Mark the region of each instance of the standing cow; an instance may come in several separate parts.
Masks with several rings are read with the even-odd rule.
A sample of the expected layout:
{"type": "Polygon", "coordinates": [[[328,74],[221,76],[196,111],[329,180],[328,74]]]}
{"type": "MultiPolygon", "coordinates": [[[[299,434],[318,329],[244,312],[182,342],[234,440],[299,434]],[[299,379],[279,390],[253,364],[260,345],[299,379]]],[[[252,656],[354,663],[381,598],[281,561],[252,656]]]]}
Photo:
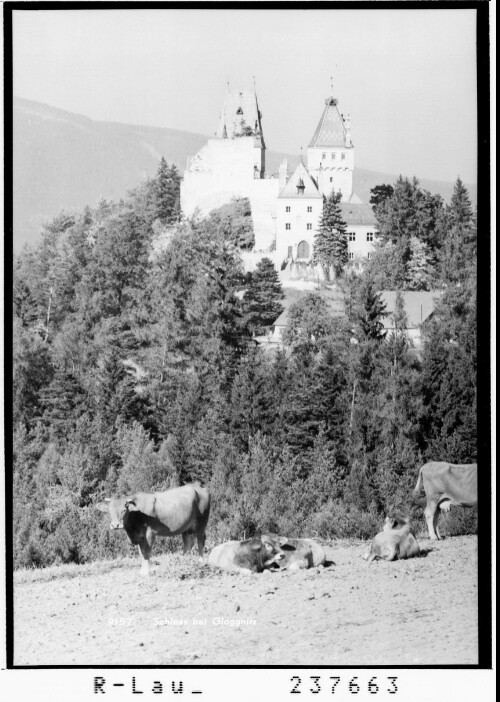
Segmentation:
{"type": "Polygon", "coordinates": [[[149,561],[155,536],[173,536],[182,534],[185,554],[191,549],[196,534],[199,554],[202,556],[205,542],[205,532],[210,510],[210,496],[208,490],[195,483],[162,492],[146,493],[141,492],[125,497],[107,498],[95,506],[99,511],[108,512],[111,518],[110,529],[124,529],[131,542],[139,547],[141,559],[141,573],[149,576],[149,561]]]}
{"type": "Polygon", "coordinates": [[[423,486],[427,501],[425,512],[430,538],[434,540],[441,539],[437,524],[440,510],[449,511],[452,504],[467,507],[471,507],[477,505],[477,464],[457,465],[445,462],[435,462],[431,461],[421,467],[417,483],[413,492],[414,496],[419,495],[423,486]]]}

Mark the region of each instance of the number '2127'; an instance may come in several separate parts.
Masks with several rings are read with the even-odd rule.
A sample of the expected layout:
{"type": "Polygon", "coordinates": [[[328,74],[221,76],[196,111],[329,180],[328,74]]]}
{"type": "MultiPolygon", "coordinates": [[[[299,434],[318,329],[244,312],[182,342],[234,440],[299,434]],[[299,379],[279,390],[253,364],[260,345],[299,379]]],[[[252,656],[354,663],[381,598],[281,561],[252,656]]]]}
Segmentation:
{"type": "MultiPolygon", "coordinates": [[[[385,680],[380,680],[374,675],[366,684],[366,689],[370,694],[375,695],[381,692],[386,692],[390,694],[395,694],[398,692],[397,681],[398,677],[389,677],[385,680]],[[384,687],[386,683],[389,687],[384,687]]],[[[324,683],[324,691],[334,693],[342,688],[341,678],[337,676],[329,676],[330,683],[324,683]]],[[[320,676],[310,676],[309,680],[312,686],[303,691],[318,695],[322,690],[322,680],[320,676]]],[[[363,684],[359,682],[359,677],[355,675],[348,683],[348,691],[352,694],[359,694],[362,689],[363,684]]],[[[298,676],[293,676],[290,681],[294,684],[292,689],[290,690],[290,694],[302,694],[302,679],[298,676]]]]}

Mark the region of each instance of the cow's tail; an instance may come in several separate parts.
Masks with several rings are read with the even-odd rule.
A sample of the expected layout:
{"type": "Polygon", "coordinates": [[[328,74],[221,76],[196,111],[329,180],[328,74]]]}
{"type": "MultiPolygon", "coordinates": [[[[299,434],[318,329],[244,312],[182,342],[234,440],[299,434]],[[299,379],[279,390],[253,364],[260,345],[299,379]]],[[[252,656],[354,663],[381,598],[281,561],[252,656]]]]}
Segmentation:
{"type": "Polygon", "coordinates": [[[423,488],[423,478],[422,473],[424,465],[419,469],[419,474],[418,478],[417,483],[412,493],[414,497],[418,497],[420,494],[423,488]]]}

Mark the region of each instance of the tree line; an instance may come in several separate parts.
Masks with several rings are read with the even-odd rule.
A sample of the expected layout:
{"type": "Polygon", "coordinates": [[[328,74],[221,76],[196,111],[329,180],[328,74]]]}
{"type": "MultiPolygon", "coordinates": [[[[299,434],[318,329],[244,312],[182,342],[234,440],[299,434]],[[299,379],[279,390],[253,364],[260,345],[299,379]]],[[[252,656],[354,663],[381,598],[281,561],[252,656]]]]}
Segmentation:
{"type": "MultiPolygon", "coordinates": [[[[321,291],[307,295],[291,306],[282,348],[272,352],[256,342],[283,310],[283,292],[272,262],[264,258],[252,273],[244,273],[240,253],[254,245],[249,201],[231,202],[203,219],[182,220],[179,204],[180,174],[162,158],[156,177],[140,185],[119,202],[104,201],[75,214],[61,213],[43,228],[40,243],[15,258],[13,300],[14,549],[16,566],[41,566],[59,562],[83,562],[129,551],[125,541],[112,536],[92,506],[101,496],[143,490],[160,490],[198,479],[210,488],[214,504],[208,534],[213,541],[264,532],[325,537],[369,537],[377,530],[384,510],[396,505],[419,519],[422,513],[409,499],[420,465],[428,459],[470,462],[476,458],[476,222],[468,194],[459,179],[449,206],[419,189],[418,182],[405,179],[374,189],[372,199],[382,237],[375,256],[362,272],[355,275],[346,262],[336,265],[337,281],[345,293],[345,315],[333,316],[321,291]],[[413,349],[400,293],[394,315],[395,334],[384,335],[381,289],[423,289],[440,287],[442,296],[427,330],[422,354],[413,349]],[[422,268],[418,250],[427,252],[422,268]]],[[[473,517],[462,514],[449,518],[449,527],[459,533],[475,529],[473,517]]]]}

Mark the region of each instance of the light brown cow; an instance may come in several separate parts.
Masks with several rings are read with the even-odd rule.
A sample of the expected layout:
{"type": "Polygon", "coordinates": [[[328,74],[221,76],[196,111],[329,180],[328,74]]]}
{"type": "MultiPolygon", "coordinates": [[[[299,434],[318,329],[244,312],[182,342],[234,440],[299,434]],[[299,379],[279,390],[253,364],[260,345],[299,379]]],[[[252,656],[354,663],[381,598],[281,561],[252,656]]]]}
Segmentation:
{"type": "Polygon", "coordinates": [[[322,547],[317,543],[311,539],[299,539],[280,537],[279,542],[284,555],[276,564],[281,569],[295,570],[311,568],[325,564],[326,556],[322,547]]]}
{"type": "Polygon", "coordinates": [[[444,462],[435,462],[431,461],[421,467],[417,483],[413,492],[414,496],[419,495],[423,487],[427,501],[425,513],[430,539],[442,539],[438,527],[439,510],[449,511],[452,505],[471,507],[477,505],[477,464],[471,464],[457,465],[444,462]]]}
{"type": "Polygon", "coordinates": [[[212,565],[229,570],[246,573],[257,573],[261,572],[267,568],[273,563],[280,560],[284,555],[278,541],[270,537],[264,536],[251,538],[243,541],[229,541],[215,546],[210,553],[207,561],[212,565]]]}
{"type": "Polygon", "coordinates": [[[420,554],[420,549],[409,523],[407,519],[396,513],[387,517],[384,524],[383,531],[376,535],[373,540],[369,552],[364,558],[370,563],[377,558],[391,561],[398,559],[406,559],[420,554]]]}
{"type": "Polygon", "coordinates": [[[133,544],[138,545],[141,558],[141,574],[149,575],[149,560],[155,536],[173,536],[182,534],[185,554],[191,549],[196,534],[199,554],[202,556],[205,542],[205,532],[210,510],[210,496],[208,490],[194,483],[163,492],[145,493],[141,492],[127,497],[108,498],[96,505],[96,509],[109,513],[111,520],[110,529],[124,529],[133,544]]]}

